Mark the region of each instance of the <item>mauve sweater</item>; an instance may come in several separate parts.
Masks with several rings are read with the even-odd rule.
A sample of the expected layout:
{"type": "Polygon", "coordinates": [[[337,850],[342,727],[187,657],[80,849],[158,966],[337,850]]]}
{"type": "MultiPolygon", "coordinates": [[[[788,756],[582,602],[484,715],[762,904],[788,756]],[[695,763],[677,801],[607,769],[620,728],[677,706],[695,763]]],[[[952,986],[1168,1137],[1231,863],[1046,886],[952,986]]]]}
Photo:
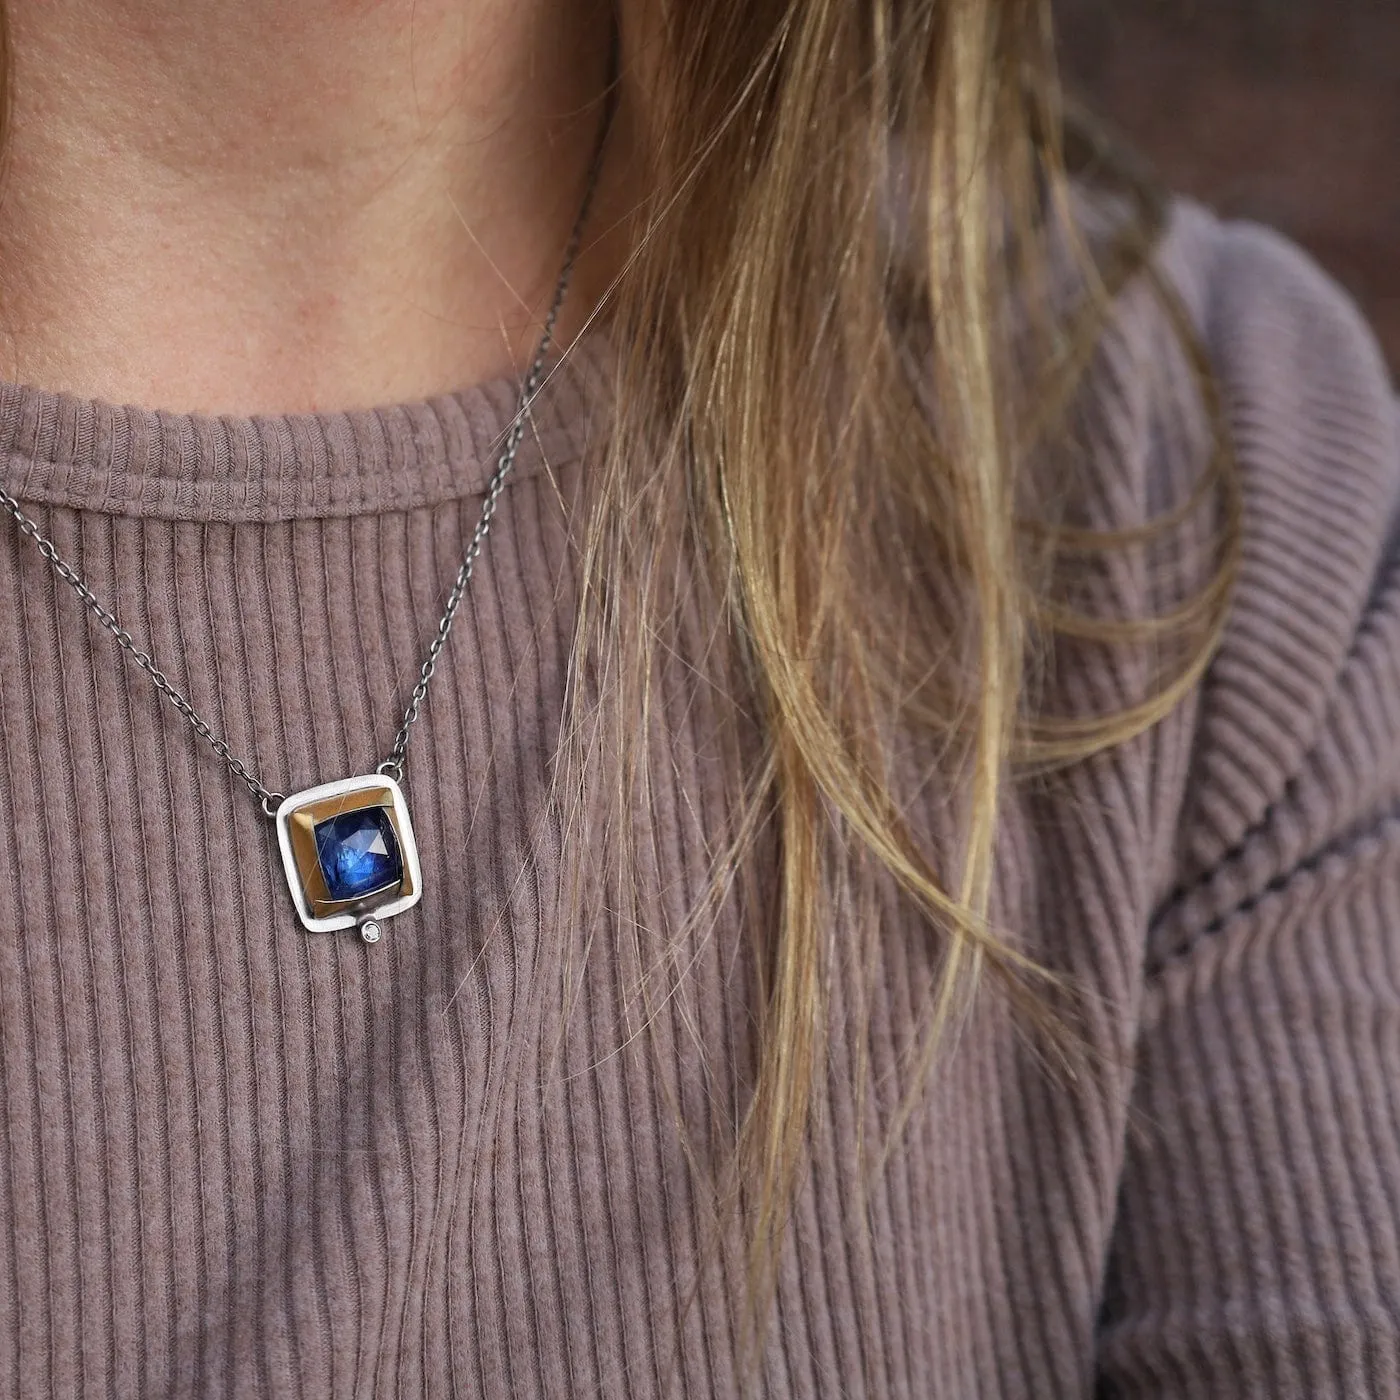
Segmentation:
{"type": "MultiPolygon", "coordinates": [[[[715,1251],[705,1183],[721,1164],[692,1149],[740,1113],[753,1060],[752,994],[740,932],[724,922],[675,952],[679,987],[639,1009],[632,931],[573,927],[548,894],[561,867],[588,860],[589,831],[562,832],[545,797],[559,730],[575,592],[566,507],[606,414],[605,340],[566,362],[543,399],[412,746],[406,782],[422,853],[425,897],[378,945],[300,930],[260,810],[7,523],[0,549],[0,1394],[23,1396],[402,1396],[1351,1397],[1400,1395],[1400,432],[1381,357],[1350,304],[1279,237],[1183,206],[1160,253],[1211,353],[1246,492],[1244,564],[1225,641],[1202,686],[1146,736],[1009,798],[999,850],[997,916],[1027,950],[1080,982],[1093,1067],[1072,1082],[1048,1072],[992,997],[940,1060],[914,1120],[881,1171],[860,1156],[899,1105],[937,942],[898,910],[882,925],[866,1019],[834,993],[832,1049],[760,1367],[744,1373],[732,1249],[715,1251]]],[[[13,386],[0,387],[0,476],[240,755],[283,791],[370,769],[390,740],[515,399],[505,381],[391,409],[239,419],[156,413],[13,386]]],[[[1077,429],[1087,457],[1085,518],[1127,526],[1180,496],[1201,469],[1205,434],[1165,321],[1141,287],[1126,294],[1077,429]]],[[[662,860],[663,924],[679,930],[714,855],[718,710],[699,687],[656,740],[654,802],[637,816],[662,860]]],[[[1100,655],[1059,670],[1057,703],[1101,710],[1135,694],[1131,664],[1100,655]]],[[[1095,578],[1114,606],[1141,610],[1165,573],[1130,550],[1095,578]]]]}

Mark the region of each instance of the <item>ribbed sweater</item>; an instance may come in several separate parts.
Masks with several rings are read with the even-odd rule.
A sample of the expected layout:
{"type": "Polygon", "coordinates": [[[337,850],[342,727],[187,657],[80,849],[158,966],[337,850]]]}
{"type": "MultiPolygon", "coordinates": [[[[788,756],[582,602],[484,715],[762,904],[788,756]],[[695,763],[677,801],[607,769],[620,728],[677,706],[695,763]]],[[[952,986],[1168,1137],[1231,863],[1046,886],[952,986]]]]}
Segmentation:
{"type": "MultiPolygon", "coordinates": [[[[1352,306],[1302,255],[1271,233],[1180,207],[1159,256],[1199,328],[1225,406],[1244,491],[1244,562],[1224,640],[1202,684],[1139,740],[1008,795],[998,847],[997,921],[1080,989],[1092,1069],[1073,1078],[1048,1070],[1012,1014],[989,997],[938,1059],[911,1123],[882,1165],[869,1152],[901,1103],[939,943],[909,915],[881,921],[863,1017],[833,992],[832,1045],[759,1366],[744,1372],[732,1252],[713,1251],[704,1143],[744,1109],[755,1018],[743,927],[674,921],[673,989],[638,1006],[637,929],[571,925],[548,895],[562,868],[588,862],[592,832],[560,829],[549,801],[577,596],[568,504],[606,425],[606,337],[566,359],[543,396],[411,748],[405,782],[422,854],[424,897],[375,946],[298,927],[265,817],[8,522],[0,533],[0,1320],[0,1393],[17,1396],[540,1397],[1400,1396],[1400,428],[1384,365],[1352,306]]],[[[0,386],[0,477],[238,754],[284,792],[368,770],[387,750],[515,403],[505,379],[418,403],[353,411],[237,418],[150,411],[14,385],[0,386]]],[[[1206,440],[1157,301],[1130,288],[1105,339],[1081,430],[1092,524],[1147,520],[1200,476],[1206,440]]],[[[701,897],[721,816],[710,759],[724,715],[699,697],[654,736],[653,802],[639,814],[674,912],[701,897]]],[[[1068,652],[1056,674],[1060,702],[1100,709],[1135,693],[1127,661],[1068,652]]],[[[1161,575],[1129,551],[1098,580],[1127,611],[1145,609],[1161,575]]]]}

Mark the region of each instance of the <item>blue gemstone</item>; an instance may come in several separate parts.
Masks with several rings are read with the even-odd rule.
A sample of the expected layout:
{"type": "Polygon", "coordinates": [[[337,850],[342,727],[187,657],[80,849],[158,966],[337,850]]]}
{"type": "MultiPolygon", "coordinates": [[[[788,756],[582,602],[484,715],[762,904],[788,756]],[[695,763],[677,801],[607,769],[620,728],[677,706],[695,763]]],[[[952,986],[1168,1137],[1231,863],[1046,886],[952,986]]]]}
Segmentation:
{"type": "Polygon", "coordinates": [[[403,875],[403,862],[397,838],[387,808],[371,806],[341,814],[317,824],[314,829],[317,852],[330,898],[337,901],[355,899],[400,883],[403,875]]]}

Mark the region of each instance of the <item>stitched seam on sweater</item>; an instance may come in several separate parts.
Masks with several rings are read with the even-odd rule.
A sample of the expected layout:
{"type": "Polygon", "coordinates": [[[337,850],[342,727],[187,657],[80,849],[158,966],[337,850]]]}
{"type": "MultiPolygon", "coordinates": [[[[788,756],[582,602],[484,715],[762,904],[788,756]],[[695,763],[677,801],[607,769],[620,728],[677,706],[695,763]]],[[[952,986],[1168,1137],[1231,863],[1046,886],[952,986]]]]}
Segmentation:
{"type": "Polygon", "coordinates": [[[1156,958],[1147,960],[1145,978],[1155,978],[1172,966],[1190,957],[1201,944],[1220,934],[1227,924],[1254,911],[1297,881],[1317,875],[1329,862],[1366,853],[1368,846],[1379,852],[1392,838],[1400,837],[1400,801],[1351,828],[1304,859],[1278,873],[1257,890],[1214,916],[1196,932],[1183,934],[1181,940],[1156,958]]]}
{"type": "MultiPolygon", "coordinates": [[[[1266,806],[1261,814],[1213,864],[1185,883],[1175,886],[1161,902],[1150,921],[1155,925],[1166,924],[1176,917],[1182,906],[1206,892],[1211,885],[1232,873],[1268,835],[1283,811],[1302,805],[1298,800],[1300,789],[1316,775],[1312,766],[1329,731],[1329,722],[1335,718],[1335,711],[1329,711],[1324,717],[1320,731],[1321,739],[1305,752],[1303,769],[1289,776],[1277,796],[1266,806]]],[[[1384,558],[1373,583],[1368,609],[1359,626],[1338,671],[1339,678],[1347,674],[1364,648],[1371,640],[1384,614],[1376,604],[1387,590],[1387,581],[1394,579],[1396,593],[1400,596],[1400,549],[1384,558]]]]}

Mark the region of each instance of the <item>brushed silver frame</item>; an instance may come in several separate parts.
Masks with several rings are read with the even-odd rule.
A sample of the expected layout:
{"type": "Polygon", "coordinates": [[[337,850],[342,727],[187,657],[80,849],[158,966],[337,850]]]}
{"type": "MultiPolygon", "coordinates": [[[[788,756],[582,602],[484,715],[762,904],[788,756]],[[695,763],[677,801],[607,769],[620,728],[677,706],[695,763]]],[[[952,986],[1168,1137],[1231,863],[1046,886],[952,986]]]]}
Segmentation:
{"type": "MultiPolygon", "coordinates": [[[[397,781],[388,775],[375,773],[335,781],[289,795],[281,803],[276,812],[276,828],[285,874],[301,924],[310,932],[332,932],[354,927],[372,919],[376,922],[403,912],[417,903],[422,896],[422,876],[416,844],[403,793],[397,781]],[[303,806],[335,797],[366,793],[382,794],[387,791],[391,798],[391,808],[405,873],[405,881],[412,892],[375,903],[372,896],[354,910],[318,917],[312,912],[295,859],[290,828],[290,815],[303,806]]],[[[345,811],[356,810],[351,804],[345,811]]]]}

